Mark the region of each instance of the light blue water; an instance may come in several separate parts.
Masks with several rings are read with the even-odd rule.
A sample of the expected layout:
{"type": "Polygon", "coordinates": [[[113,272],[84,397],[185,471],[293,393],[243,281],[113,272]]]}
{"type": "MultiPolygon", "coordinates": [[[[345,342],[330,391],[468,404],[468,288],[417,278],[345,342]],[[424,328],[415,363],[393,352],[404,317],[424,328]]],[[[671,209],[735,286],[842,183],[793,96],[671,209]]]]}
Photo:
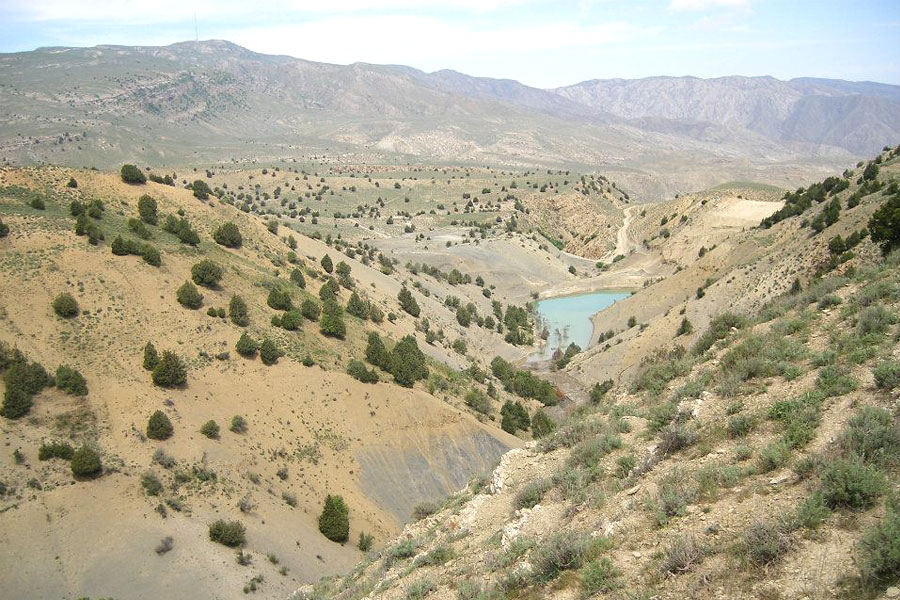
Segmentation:
{"type": "Polygon", "coordinates": [[[558,347],[564,349],[571,343],[575,343],[585,350],[592,336],[593,326],[590,319],[592,315],[631,295],[629,292],[598,292],[555,298],[539,301],[537,307],[540,316],[539,331],[546,327],[550,333],[540,357],[549,358],[558,347]]]}

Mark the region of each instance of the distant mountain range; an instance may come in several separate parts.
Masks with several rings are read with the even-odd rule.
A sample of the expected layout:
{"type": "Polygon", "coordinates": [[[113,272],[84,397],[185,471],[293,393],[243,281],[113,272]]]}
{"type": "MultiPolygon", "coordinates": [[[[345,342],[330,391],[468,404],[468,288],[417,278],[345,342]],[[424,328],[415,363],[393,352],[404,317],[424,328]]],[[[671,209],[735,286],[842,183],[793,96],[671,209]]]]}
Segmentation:
{"type": "Polygon", "coordinates": [[[209,164],[304,157],[317,153],[342,154],[349,160],[409,160],[521,166],[575,167],[613,171],[618,180],[651,197],[740,178],[787,185],[849,163],[900,140],[900,86],[813,79],[659,77],[635,80],[594,80],[552,90],[532,88],[515,81],[475,77],[448,70],[426,73],[409,67],[358,63],[344,66],[256,53],[225,41],[203,41],[152,47],[43,48],[30,52],[0,55],[0,160],[106,166],[129,160],[158,165],[209,164]]]}

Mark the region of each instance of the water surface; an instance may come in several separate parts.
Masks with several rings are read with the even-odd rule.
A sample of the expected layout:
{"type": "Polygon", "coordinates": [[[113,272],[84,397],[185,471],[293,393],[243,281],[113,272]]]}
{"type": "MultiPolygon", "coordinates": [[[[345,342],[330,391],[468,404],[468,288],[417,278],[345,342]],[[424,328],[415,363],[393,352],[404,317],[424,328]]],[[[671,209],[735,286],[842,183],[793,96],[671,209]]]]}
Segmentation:
{"type": "Polygon", "coordinates": [[[550,358],[557,348],[565,349],[571,342],[580,346],[582,350],[586,349],[592,336],[593,328],[591,318],[594,314],[631,295],[630,292],[613,292],[605,291],[546,299],[538,302],[537,307],[540,321],[538,325],[539,330],[546,328],[549,332],[547,343],[537,358],[550,358]]]}

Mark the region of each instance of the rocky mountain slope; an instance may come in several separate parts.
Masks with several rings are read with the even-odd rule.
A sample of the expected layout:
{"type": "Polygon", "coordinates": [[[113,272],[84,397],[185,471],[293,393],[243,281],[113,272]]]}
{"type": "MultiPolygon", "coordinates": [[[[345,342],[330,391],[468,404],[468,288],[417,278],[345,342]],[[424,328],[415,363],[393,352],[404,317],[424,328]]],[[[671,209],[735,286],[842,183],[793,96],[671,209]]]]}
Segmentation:
{"type": "Polygon", "coordinates": [[[340,153],[373,162],[439,161],[465,164],[604,168],[628,189],[656,199],[670,192],[705,188],[730,180],[760,180],[784,186],[805,182],[897,138],[898,114],[895,87],[824,81],[800,83],[762,79],[696,80],[644,80],[613,85],[594,82],[553,91],[535,89],[512,81],[470,77],[450,70],[428,74],[406,67],[359,64],[343,66],[258,54],[221,40],[156,47],[49,48],[0,56],[0,158],[15,165],[41,163],[109,167],[128,161],[160,165],[242,163],[340,153]]]}

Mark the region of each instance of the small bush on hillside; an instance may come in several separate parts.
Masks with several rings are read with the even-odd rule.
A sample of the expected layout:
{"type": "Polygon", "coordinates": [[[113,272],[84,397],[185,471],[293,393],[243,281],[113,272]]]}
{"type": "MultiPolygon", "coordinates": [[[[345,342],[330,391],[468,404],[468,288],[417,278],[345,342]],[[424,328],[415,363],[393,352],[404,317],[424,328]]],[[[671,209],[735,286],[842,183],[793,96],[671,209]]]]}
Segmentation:
{"type": "Polygon", "coordinates": [[[374,537],[371,535],[364,532],[360,532],[358,540],[357,547],[361,552],[367,552],[371,549],[374,542],[374,537]]]}
{"type": "Polygon", "coordinates": [[[247,422],[245,418],[239,415],[235,415],[231,421],[229,430],[235,433],[242,434],[246,432],[248,427],[247,422]]]}
{"type": "Polygon", "coordinates": [[[68,293],[62,293],[57,295],[52,304],[54,310],[57,315],[64,318],[69,318],[77,316],[79,312],[79,308],[77,302],[73,296],[68,293]]]}
{"type": "Polygon", "coordinates": [[[308,298],[303,300],[300,307],[300,314],[307,319],[314,322],[319,320],[321,310],[318,304],[313,300],[308,298]]]}
{"type": "Polygon", "coordinates": [[[268,306],[276,310],[281,310],[286,311],[292,309],[292,303],[290,294],[288,290],[280,285],[277,285],[271,289],[267,299],[268,306]]]}
{"type": "Polygon", "coordinates": [[[876,386],[879,389],[890,391],[900,386],[900,362],[892,360],[888,360],[882,362],[872,369],[873,374],[876,386]]]}
{"type": "Polygon", "coordinates": [[[120,176],[123,182],[131,184],[142,184],[146,183],[146,176],[139,168],[132,164],[124,164],[120,170],[120,176]]]}
{"type": "Polygon", "coordinates": [[[700,338],[693,347],[692,352],[697,355],[702,354],[711,348],[716,341],[723,339],[728,336],[732,329],[743,329],[749,322],[745,317],[731,313],[723,313],[712,320],[707,330],[700,338]]]}
{"type": "Polygon", "coordinates": [[[247,357],[251,357],[255,356],[259,348],[257,342],[244,331],[236,344],[236,351],[242,356],[247,357]]]}
{"type": "Polygon", "coordinates": [[[302,269],[296,268],[291,271],[290,278],[292,282],[302,289],[305,289],[306,285],[305,277],[304,277],[302,269]]]}
{"type": "Polygon", "coordinates": [[[0,218],[0,238],[2,238],[6,237],[9,233],[9,226],[7,225],[0,218]]]}
{"type": "Polygon", "coordinates": [[[681,323],[676,333],[676,337],[684,335],[690,335],[693,331],[693,326],[690,321],[686,318],[684,318],[681,323]]]}
{"type": "Polygon", "coordinates": [[[621,577],[623,572],[614,566],[611,560],[607,557],[601,557],[601,558],[587,562],[579,571],[582,593],[587,596],[599,593],[605,593],[613,591],[622,587],[621,577]]]}
{"type": "Polygon", "coordinates": [[[884,255],[888,254],[891,250],[900,246],[900,194],[895,194],[886,200],[882,204],[872,215],[868,223],[871,240],[875,243],[879,244],[884,255]]]}
{"type": "Polygon", "coordinates": [[[195,284],[211,288],[216,287],[224,275],[224,270],[220,265],[213,261],[208,259],[203,260],[194,264],[191,269],[192,278],[195,284]]]}
{"type": "Polygon", "coordinates": [[[141,480],[141,485],[145,492],[149,496],[158,496],[163,490],[163,485],[157,477],[152,473],[149,472],[142,475],[141,480]]]}
{"type": "Polygon", "coordinates": [[[406,287],[403,287],[398,294],[398,299],[403,310],[414,317],[418,317],[420,313],[420,308],[412,294],[406,287]]]}
{"type": "Polygon", "coordinates": [[[55,458],[60,458],[64,460],[71,460],[74,454],[74,450],[69,443],[61,441],[43,442],[39,448],[38,457],[40,461],[49,460],[55,458]]]}
{"type": "Polygon", "coordinates": [[[554,431],[556,425],[550,417],[541,409],[536,412],[532,418],[532,436],[537,439],[545,437],[554,431]]]}
{"type": "Polygon", "coordinates": [[[158,221],[157,204],[155,199],[150,196],[145,194],[140,197],[138,203],[138,210],[141,222],[152,225],[157,225],[158,221]]]}
{"type": "Polygon", "coordinates": [[[872,587],[881,588],[897,582],[900,578],[900,498],[895,494],[887,504],[887,509],[885,517],[865,531],[859,545],[861,558],[860,565],[860,573],[863,583],[872,587]]]}
{"type": "Polygon", "coordinates": [[[349,533],[349,526],[348,509],[342,497],[338,495],[328,495],[326,499],[322,512],[318,520],[319,531],[327,538],[332,541],[339,543],[343,543],[347,541],[349,533]]]}
{"type": "Polygon", "coordinates": [[[541,502],[544,496],[552,487],[552,482],[548,479],[540,479],[525,484],[515,496],[513,504],[515,509],[532,508],[541,502]]]}
{"type": "Polygon", "coordinates": [[[187,369],[183,361],[174,353],[170,351],[164,351],[158,364],[154,368],[152,372],[152,377],[153,383],[161,387],[165,387],[170,388],[184,385],[186,381],[187,369]]]}
{"type": "Polygon", "coordinates": [[[60,365],[56,371],[55,380],[57,387],[70,395],[83,396],[88,393],[86,381],[79,371],[67,365],[60,365]]]}
{"type": "Polygon", "coordinates": [[[876,305],[867,307],[860,311],[858,318],[857,331],[860,336],[864,336],[869,334],[882,335],[886,333],[891,325],[895,322],[894,316],[887,309],[880,305],[876,305]]]}
{"type": "Polygon", "coordinates": [[[193,193],[195,197],[201,200],[206,200],[212,193],[212,191],[206,182],[202,180],[195,180],[191,186],[193,193]]]}
{"type": "Polygon", "coordinates": [[[87,478],[99,475],[102,470],[102,466],[99,454],[87,445],[84,445],[74,452],[71,461],[71,469],[74,476],[87,478]]]}
{"type": "Polygon", "coordinates": [[[186,281],[178,289],[176,293],[176,300],[183,306],[190,309],[198,309],[202,304],[203,296],[199,291],[196,286],[191,283],[186,281]]]}
{"type": "Polygon", "coordinates": [[[705,555],[704,548],[693,535],[685,535],[677,538],[667,546],[663,559],[659,567],[660,572],[676,574],[687,572],[702,561],[705,555]]]}
{"type": "Polygon", "coordinates": [[[768,521],[757,521],[748,527],[744,532],[742,537],[741,552],[748,561],[755,566],[762,567],[770,564],[779,559],[788,549],[790,545],[790,538],[780,525],[768,521]]]}
{"type": "Polygon", "coordinates": [[[368,370],[363,362],[356,360],[352,360],[348,365],[346,371],[350,375],[359,381],[365,383],[377,383],[379,380],[378,374],[373,370],[368,370]]]}
{"type": "Polygon", "coordinates": [[[489,414],[491,409],[491,405],[490,401],[484,392],[476,388],[474,388],[465,395],[464,400],[465,404],[480,413],[485,414],[489,414]]]}
{"type": "Polygon", "coordinates": [[[320,332],[326,336],[344,339],[346,332],[346,326],[343,319],[343,308],[334,300],[330,299],[323,302],[322,314],[320,324],[320,332]]]}
{"type": "Polygon", "coordinates": [[[290,331],[296,331],[302,324],[303,318],[301,314],[298,310],[292,309],[285,312],[280,319],[280,326],[284,329],[290,331]]]}
{"type": "Polygon", "coordinates": [[[583,564],[590,545],[589,541],[586,537],[574,535],[570,532],[562,532],[556,534],[544,543],[538,546],[532,553],[530,560],[532,564],[532,576],[535,581],[542,583],[551,581],[564,571],[579,569],[583,564]]]}
{"type": "Polygon", "coordinates": [[[249,325],[249,318],[247,305],[241,297],[237,295],[233,295],[229,303],[229,317],[234,324],[243,327],[249,325]]]}
{"type": "Polygon", "coordinates": [[[151,341],[145,345],[143,352],[143,368],[146,370],[151,371],[156,367],[159,362],[159,356],[151,341]]]}
{"type": "Polygon", "coordinates": [[[228,522],[220,519],[209,525],[209,536],[210,540],[224,545],[230,547],[235,547],[242,546],[246,541],[246,531],[244,525],[237,521],[232,521],[228,522]]]}
{"type": "Polygon", "coordinates": [[[365,301],[354,291],[348,300],[346,309],[348,314],[364,320],[368,319],[369,313],[369,304],[365,301]]]}
{"type": "Polygon", "coordinates": [[[227,222],[216,229],[213,234],[214,241],[223,246],[231,248],[239,248],[242,244],[242,236],[237,226],[232,222],[227,222]]]}
{"type": "Polygon", "coordinates": [[[212,439],[218,439],[220,432],[220,428],[218,424],[213,420],[209,420],[201,426],[200,431],[205,437],[212,439]]]}
{"type": "MultiPolygon", "coordinates": [[[[153,236],[150,231],[143,222],[137,219],[132,218],[128,220],[128,226],[129,230],[143,240],[149,239],[153,236]]],[[[116,253],[115,250],[112,252],[116,253]]]]}
{"type": "Polygon", "coordinates": [[[692,479],[683,472],[676,469],[661,479],[658,487],[655,505],[656,509],[656,520],[659,525],[666,525],[671,518],[684,515],[687,506],[697,498],[698,491],[692,479]]]}
{"type": "Polygon", "coordinates": [[[268,338],[264,338],[259,347],[260,358],[265,365],[270,366],[275,364],[278,360],[278,359],[284,355],[283,351],[277,346],[275,342],[268,338]]]}
{"type": "Polygon", "coordinates": [[[858,456],[847,459],[842,458],[834,460],[827,464],[821,476],[822,480],[824,498],[829,507],[834,508],[844,507],[854,509],[865,509],[871,507],[883,493],[886,487],[886,482],[882,473],[873,466],[865,464],[858,456]]]}
{"type": "Polygon", "coordinates": [[[169,438],[173,433],[173,427],[169,418],[162,411],[157,410],[149,417],[146,429],[147,438],[158,440],[164,440],[169,438]]]}
{"type": "Polygon", "coordinates": [[[415,381],[427,378],[428,370],[425,356],[419,348],[414,336],[407,335],[397,342],[391,352],[391,373],[394,377],[396,383],[405,387],[413,387],[415,381]]]}
{"type": "Polygon", "coordinates": [[[770,443],[759,452],[758,459],[758,465],[761,473],[765,473],[784,466],[790,458],[791,448],[787,442],[778,440],[770,443]]]}
{"type": "Polygon", "coordinates": [[[849,421],[845,430],[839,439],[839,445],[844,454],[851,456],[856,456],[868,463],[873,463],[886,466],[900,461],[900,427],[889,411],[883,408],[866,406],[861,408],[849,421]]]}

